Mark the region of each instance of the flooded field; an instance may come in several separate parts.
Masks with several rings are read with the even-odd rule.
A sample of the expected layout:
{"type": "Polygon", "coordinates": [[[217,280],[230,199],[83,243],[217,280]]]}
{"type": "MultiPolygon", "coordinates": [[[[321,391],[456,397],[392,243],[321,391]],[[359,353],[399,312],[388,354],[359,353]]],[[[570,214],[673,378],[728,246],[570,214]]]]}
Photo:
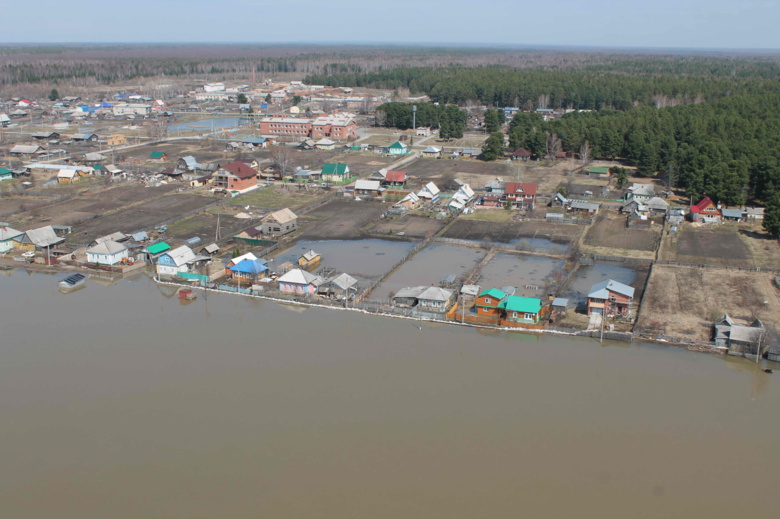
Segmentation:
{"type": "Polygon", "coordinates": [[[717,519],[747,516],[772,517],[780,452],[780,380],[743,359],[723,358],[642,343],[630,344],[496,331],[489,334],[458,326],[418,324],[403,320],[314,308],[293,311],[272,302],[218,294],[203,295],[187,306],[162,294],[144,275],[106,287],[89,281],[84,289],[65,296],[56,291],[60,277],[20,272],[0,274],[0,297],[6,304],[0,318],[0,408],[3,469],[0,473],[1,516],[17,519],[150,518],[183,519],[266,517],[274,518],[471,519],[478,517],[677,517],[717,519]]]}
{"type": "Polygon", "coordinates": [[[396,263],[415,246],[416,243],[375,239],[366,240],[299,240],[293,248],[283,252],[274,258],[275,265],[288,261],[295,263],[301,255],[312,249],[322,256],[321,266],[334,269],[339,273],[344,272],[356,277],[365,278],[376,278],[382,276],[396,263]]]}
{"type": "Polygon", "coordinates": [[[391,294],[404,287],[423,285],[438,285],[444,276],[453,275],[457,278],[464,276],[474,268],[484,258],[486,251],[482,249],[474,249],[447,245],[433,244],[420,251],[409,261],[402,266],[372,292],[371,299],[387,300],[391,294]]]}
{"type": "Polygon", "coordinates": [[[494,288],[499,288],[503,286],[512,286],[518,289],[517,295],[528,297],[546,297],[545,288],[549,283],[555,282],[556,271],[558,280],[562,278],[563,260],[521,254],[499,253],[494,256],[482,269],[478,283],[483,289],[494,288]]]}
{"type": "Polygon", "coordinates": [[[518,238],[518,239],[510,241],[510,245],[513,245],[517,250],[558,255],[563,255],[567,253],[569,249],[568,244],[557,243],[545,238],[518,238]]]}
{"type": "Polygon", "coordinates": [[[174,134],[178,132],[193,131],[203,132],[235,128],[250,123],[250,119],[234,117],[221,117],[199,120],[186,123],[174,124],[168,126],[168,132],[174,134]]]}
{"type": "Polygon", "coordinates": [[[600,263],[590,266],[581,266],[572,277],[560,295],[562,297],[569,298],[571,304],[580,305],[587,302],[587,295],[593,285],[604,280],[611,279],[631,286],[637,278],[637,273],[634,269],[625,267],[600,263]]]}

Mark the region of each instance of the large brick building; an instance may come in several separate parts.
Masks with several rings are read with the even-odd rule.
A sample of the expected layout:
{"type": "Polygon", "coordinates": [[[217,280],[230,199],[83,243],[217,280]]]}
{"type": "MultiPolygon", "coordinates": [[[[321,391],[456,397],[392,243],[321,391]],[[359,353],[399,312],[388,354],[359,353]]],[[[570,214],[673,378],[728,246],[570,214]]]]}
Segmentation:
{"type": "Polygon", "coordinates": [[[237,161],[232,163],[224,165],[214,173],[212,186],[214,190],[237,191],[242,191],[257,185],[258,177],[258,172],[243,162],[237,161]]]}
{"type": "Polygon", "coordinates": [[[348,140],[357,136],[357,126],[352,116],[338,115],[331,115],[313,119],[286,117],[288,118],[274,117],[263,118],[260,122],[260,133],[266,135],[290,136],[294,137],[322,139],[326,137],[339,140],[348,140]]]}

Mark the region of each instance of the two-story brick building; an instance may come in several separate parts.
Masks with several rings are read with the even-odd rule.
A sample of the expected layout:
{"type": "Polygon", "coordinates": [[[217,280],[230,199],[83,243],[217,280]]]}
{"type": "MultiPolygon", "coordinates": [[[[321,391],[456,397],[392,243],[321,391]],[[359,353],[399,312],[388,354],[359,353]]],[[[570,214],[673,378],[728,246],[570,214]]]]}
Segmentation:
{"type": "Polygon", "coordinates": [[[257,186],[258,176],[258,172],[243,162],[237,161],[220,167],[213,176],[212,188],[217,191],[221,190],[228,191],[244,191],[257,186]]]}
{"type": "Polygon", "coordinates": [[[351,115],[335,114],[314,119],[290,117],[269,117],[261,119],[259,129],[261,134],[317,139],[328,138],[339,140],[347,140],[357,137],[357,125],[351,115]]]}

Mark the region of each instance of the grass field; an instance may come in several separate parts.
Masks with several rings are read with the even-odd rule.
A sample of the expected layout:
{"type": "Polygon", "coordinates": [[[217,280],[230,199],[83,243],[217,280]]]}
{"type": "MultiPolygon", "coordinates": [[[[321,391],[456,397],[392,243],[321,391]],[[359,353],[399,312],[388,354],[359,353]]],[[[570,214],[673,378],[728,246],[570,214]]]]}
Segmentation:
{"type": "Polygon", "coordinates": [[[585,251],[603,255],[610,255],[645,258],[653,258],[661,236],[662,230],[661,225],[654,225],[647,229],[634,229],[626,227],[626,217],[616,213],[602,210],[595,221],[590,227],[583,241],[585,251]]]}
{"type": "Polygon", "coordinates": [[[254,208],[273,209],[280,209],[286,207],[294,210],[304,206],[319,198],[327,196],[330,192],[312,186],[308,186],[304,184],[286,184],[284,185],[276,185],[264,188],[260,188],[234,198],[227,199],[227,204],[235,206],[249,206],[254,208]]]}
{"type": "Polygon", "coordinates": [[[749,224],[732,223],[716,225],[683,223],[680,227],[678,234],[664,235],[659,259],[687,263],[747,267],[780,268],[780,243],[749,224]]]}

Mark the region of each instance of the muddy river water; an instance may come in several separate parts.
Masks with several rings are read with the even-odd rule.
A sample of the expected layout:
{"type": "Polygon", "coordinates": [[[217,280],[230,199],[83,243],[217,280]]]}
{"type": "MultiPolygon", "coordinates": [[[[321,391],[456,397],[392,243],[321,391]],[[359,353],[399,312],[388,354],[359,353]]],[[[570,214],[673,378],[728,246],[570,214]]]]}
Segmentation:
{"type": "Polygon", "coordinates": [[[84,289],[64,296],[56,288],[60,277],[16,272],[0,274],[0,516],[12,518],[316,518],[639,517],[772,517],[776,512],[775,493],[780,466],[780,374],[758,373],[752,363],[645,344],[601,344],[592,340],[483,331],[451,325],[419,326],[417,322],[320,309],[303,309],[229,295],[204,295],[185,307],[142,276],[107,287],[90,281],[84,289]]]}

